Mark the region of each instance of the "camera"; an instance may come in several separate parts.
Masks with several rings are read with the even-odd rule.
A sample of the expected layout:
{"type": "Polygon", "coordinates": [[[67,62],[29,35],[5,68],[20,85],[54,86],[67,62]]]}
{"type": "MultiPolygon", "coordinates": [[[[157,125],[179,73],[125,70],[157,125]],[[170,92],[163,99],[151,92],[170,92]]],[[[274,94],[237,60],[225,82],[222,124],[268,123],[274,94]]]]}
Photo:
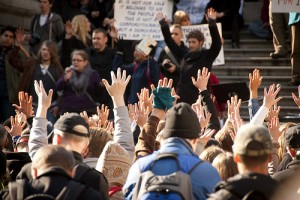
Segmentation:
{"type": "Polygon", "coordinates": [[[164,65],[163,63],[163,68],[166,69],[172,68],[171,67],[170,63],[165,63],[164,65]]]}
{"type": "Polygon", "coordinates": [[[29,39],[29,44],[30,46],[34,46],[38,44],[39,43],[41,39],[39,35],[37,34],[33,34],[31,37],[30,41],[29,39]]]}

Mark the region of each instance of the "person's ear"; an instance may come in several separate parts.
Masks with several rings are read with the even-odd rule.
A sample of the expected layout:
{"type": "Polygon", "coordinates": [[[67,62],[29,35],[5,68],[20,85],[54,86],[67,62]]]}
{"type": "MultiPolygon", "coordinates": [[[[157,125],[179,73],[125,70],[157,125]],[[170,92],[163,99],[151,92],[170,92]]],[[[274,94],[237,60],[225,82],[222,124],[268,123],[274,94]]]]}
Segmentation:
{"type": "Polygon", "coordinates": [[[31,170],[31,174],[34,180],[35,179],[36,179],[38,175],[37,169],[36,168],[32,168],[31,170]]]}
{"type": "Polygon", "coordinates": [[[104,38],[105,44],[108,42],[108,37],[106,37],[104,38]]]}
{"type": "Polygon", "coordinates": [[[287,150],[289,154],[290,154],[292,158],[296,157],[296,152],[293,148],[287,147],[287,150]]]}
{"type": "Polygon", "coordinates": [[[89,147],[88,146],[84,148],[81,154],[83,157],[84,158],[86,158],[89,153],[89,147]]]}
{"type": "Polygon", "coordinates": [[[55,145],[60,145],[62,141],[62,136],[58,134],[54,134],[52,141],[52,144],[55,145]]]}
{"type": "Polygon", "coordinates": [[[240,156],[238,154],[234,154],[234,158],[233,156],[234,160],[235,163],[240,163],[241,161],[240,156]]]}

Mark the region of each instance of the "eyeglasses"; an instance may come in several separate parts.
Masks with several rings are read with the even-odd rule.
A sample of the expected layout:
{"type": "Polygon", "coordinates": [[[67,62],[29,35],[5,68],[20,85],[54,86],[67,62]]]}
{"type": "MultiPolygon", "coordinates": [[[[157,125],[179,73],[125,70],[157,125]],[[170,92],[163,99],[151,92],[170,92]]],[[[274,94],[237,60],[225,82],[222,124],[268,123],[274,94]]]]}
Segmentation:
{"type": "Polygon", "coordinates": [[[72,59],[72,62],[81,62],[85,60],[79,59],[72,59]]]}

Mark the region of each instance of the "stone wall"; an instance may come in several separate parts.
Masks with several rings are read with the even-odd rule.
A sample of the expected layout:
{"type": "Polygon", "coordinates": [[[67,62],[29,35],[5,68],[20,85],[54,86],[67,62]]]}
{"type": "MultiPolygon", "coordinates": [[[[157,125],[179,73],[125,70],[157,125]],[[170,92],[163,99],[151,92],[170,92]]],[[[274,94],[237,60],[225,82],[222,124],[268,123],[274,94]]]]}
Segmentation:
{"type": "Polygon", "coordinates": [[[6,26],[8,25],[16,27],[21,27],[27,30],[28,30],[30,26],[30,22],[33,15],[39,12],[38,1],[36,0],[1,0],[0,3],[0,25],[2,26],[6,26]]]}

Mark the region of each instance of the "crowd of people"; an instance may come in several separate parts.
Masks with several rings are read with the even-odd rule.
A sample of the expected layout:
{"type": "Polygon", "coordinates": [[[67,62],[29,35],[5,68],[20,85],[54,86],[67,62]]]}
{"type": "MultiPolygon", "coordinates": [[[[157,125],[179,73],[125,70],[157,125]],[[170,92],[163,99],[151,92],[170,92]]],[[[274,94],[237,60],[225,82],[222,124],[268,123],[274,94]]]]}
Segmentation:
{"type": "MultiPolygon", "coordinates": [[[[220,51],[222,42],[216,23],[221,22],[224,28],[231,30],[232,48],[240,48],[239,32],[242,22],[239,0],[233,3],[215,0],[201,2],[197,1],[174,0],[174,19],[167,19],[164,13],[156,13],[156,19],[160,25],[164,41],[159,43],[166,46],[159,50],[153,44],[145,49],[140,47],[144,41],[129,41],[119,37],[113,18],[114,7],[111,1],[75,0],[39,0],[40,13],[33,16],[29,36],[20,28],[5,27],[1,30],[0,47],[0,122],[0,197],[4,199],[183,199],[299,199],[300,180],[296,177],[300,171],[300,126],[291,122],[282,124],[279,120],[280,107],[276,104],[283,98],[279,96],[280,88],[273,84],[264,89],[263,104],[259,105],[258,90],[264,80],[258,68],[249,74],[249,122],[244,122],[240,115],[241,100],[237,95],[227,100],[227,113],[224,105],[217,103],[210,85],[218,80],[212,73],[213,63],[220,51]],[[182,41],[183,35],[182,26],[207,22],[212,41],[210,48],[203,48],[205,37],[200,30],[188,32],[186,44],[182,41]],[[220,125],[220,117],[227,116],[224,125],[220,125]],[[190,6],[202,13],[188,12],[190,6]],[[27,41],[30,48],[26,48],[27,41]]],[[[297,72],[299,42],[296,38],[300,23],[300,13],[290,13],[290,22],[292,29],[292,51],[291,56],[293,73],[291,85],[298,85],[297,72]]],[[[291,94],[296,106],[300,108],[300,85],[297,94],[291,94]]],[[[275,53],[269,56],[275,59],[283,56],[275,46],[275,53]]],[[[274,46],[276,38],[273,31],[274,46]]]]}

